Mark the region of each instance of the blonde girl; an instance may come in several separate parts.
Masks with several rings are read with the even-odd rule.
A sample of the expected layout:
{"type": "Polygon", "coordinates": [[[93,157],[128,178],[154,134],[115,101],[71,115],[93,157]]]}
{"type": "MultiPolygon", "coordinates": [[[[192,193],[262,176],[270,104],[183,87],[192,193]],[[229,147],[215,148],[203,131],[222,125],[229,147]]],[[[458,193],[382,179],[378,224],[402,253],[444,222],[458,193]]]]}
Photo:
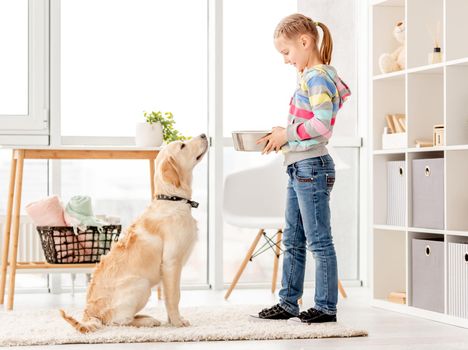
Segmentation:
{"type": "Polygon", "coordinates": [[[274,43],[277,50],[283,57],[284,63],[294,65],[299,75],[299,83],[290,103],[287,127],[274,127],[271,134],[259,140],[258,143],[267,141],[263,153],[282,150],[289,177],[287,192],[287,200],[283,238],[284,249],[282,287],[279,293],[280,300],[278,304],[259,312],[255,317],[261,319],[285,319],[306,324],[328,322],[336,322],[338,283],[336,255],[331,231],[329,199],[335,180],[335,165],[326,147],[331,137],[337,114],[343,103],[350,94],[348,87],[338,76],[335,68],[330,65],[332,56],[333,43],[330,31],[324,23],[317,22],[301,14],[293,14],[283,19],[278,25],[274,33],[274,43]],[[315,306],[300,313],[298,302],[303,293],[303,289],[307,250],[311,251],[315,260],[315,306]]]}

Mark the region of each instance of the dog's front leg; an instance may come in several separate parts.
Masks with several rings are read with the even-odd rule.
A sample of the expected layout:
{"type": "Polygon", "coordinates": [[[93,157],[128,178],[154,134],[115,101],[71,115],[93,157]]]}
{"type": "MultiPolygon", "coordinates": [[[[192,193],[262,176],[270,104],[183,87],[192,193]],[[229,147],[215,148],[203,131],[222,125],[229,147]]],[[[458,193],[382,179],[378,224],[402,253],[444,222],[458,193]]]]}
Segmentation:
{"type": "Polygon", "coordinates": [[[179,263],[171,261],[172,262],[163,262],[162,271],[163,284],[163,288],[165,296],[165,303],[169,321],[171,324],[177,327],[189,326],[191,324],[181,317],[179,311],[180,291],[181,267],[179,263]]]}

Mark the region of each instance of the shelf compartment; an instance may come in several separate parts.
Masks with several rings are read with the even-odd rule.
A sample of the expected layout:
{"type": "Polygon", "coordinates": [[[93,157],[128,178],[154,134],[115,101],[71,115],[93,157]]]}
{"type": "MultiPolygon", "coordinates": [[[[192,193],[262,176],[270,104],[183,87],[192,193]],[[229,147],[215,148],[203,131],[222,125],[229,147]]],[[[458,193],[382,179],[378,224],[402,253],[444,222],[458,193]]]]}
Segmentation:
{"type": "Polygon", "coordinates": [[[447,207],[446,214],[447,229],[454,231],[468,231],[468,185],[467,181],[468,171],[468,150],[461,150],[457,151],[446,151],[446,158],[446,203],[447,207]]]}
{"type": "Polygon", "coordinates": [[[464,0],[445,0],[446,4],[446,29],[447,31],[446,36],[447,46],[446,59],[450,60],[468,57],[468,45],[466,45],[466,33],[468,33],[468,22],[466,19],[466,15],[468,12],[468,1],[464,0]]]}
{"type": "Polygon", "coordinates": [[[447,236],[447,314],[457,317],[468,319],[468,237],[452,236],[447,236]]]}
{"type": "MultiPolygon", "coordinates": [[[[385,118],[387,114],[405,114],[405,76],[397,76],[391,79],[381,80],[374,81],[373,88],[373,97],[374,101],[373,106],[373,140],[374,150],[382,150],[382,137],[384,129],[387,125],[385,118]]],[[[407,147],[407,141],[402,147],[407,147]]]]}
{"type": "Polygon", "coordinates": [[[379,24],[373,26],[374,28],[372,35],[373,37],[372,43],[373,51],[373,74],[374,76],[382,74],[379,67],[379,58],[381,54],[394,52],[400,44],[393,36],[393,31],[394,27],[398,21],[405,20],[405,1],[383,1],[373,7],[372,20],[374,24],[379,24]]]}
{"type": "Polygon", "coordinates": [[[408,271],[408,305],[427,310],[442,313],[445,311],[444,279],[445,275],[445,258],[444,235],[432,234],[420,232],[408,232],[408,262],[409,266],[408,271]]]}
{"type": "MultiPolygon", "coordinates": [[[[408,210],[408,227],[414,227],[416,226],[413,221],[414,214],[413,211],[414,191],[413,180],[413,161],[416,160],[425,159],[444,158],[444,151],[434,151],[432,152],[422,152],[408,153],[407,177],[408,179],[408,197],[407,195],[408,202],[406,203],[408,210]]],[[[444,227],[440,228],[430,227],[418,227],[418,229],[444,229],[444,227]]],[[[441,208],[445,213],[445,206],[442,202],[441,208]]],[[[437,170],[441,171],[440,170],[444,173],[444,168],[437,170]]],[[[444,203],[444,198],[442,195],[441,199],[444,203]]],[[[443,213],[440,214],[443,215],[443,213]]]]}
{"type": "Polygon", "coordinates": [[[409,147],[415,147],[417,140],[421,140],[432,141],[433,137],[433,126],[439,124],[444,124],[444,81],[443,68],[438,68],[434,69],[408,74],[408,110],[407,121],[408,143],[409,147]]]}
{"type": "Polygon", "coordinates": [[[443,0],[412,0],[407,2],[408,6],[407,13],[408,17],[407,30],[407,60],[408,68],[421,67],[432,63],[428,61],[428,55],[433,52],[434,46],[434,35],[436,35],[437,25],[439,26],[439,33],[438,38],[442,54],[444,53],[445,47],[443,40],[444,36],[443,30],[444,26],[443,19],[443,0]]]}
{"type": "MultiPolygon", "coordinates": [[[[374,205],[374,224],[379,225],[396,226],[394,225],[388,225],[388,221],[387,217],[388,211],[388,173],[387,162],[392,161],[405,161],[405,154],[387,154],[375,156],[373,164],[374,168],[374,185],[373,192],[374,196],[373,201],[376,205],[374,205]]],[[[406,164],[403,173],[404,179],[406,180],[407,169],[406,171],[406,164]]],[[[406,214],[406,205],[402,209],[406,214]]],[[[405,191],[404,197],[406,197],[406,193],[405,191]]],[[[404,221],[406,222],[406,216],[404,221]]],[[[405,224],[401,225],[405,227],[405,224]]]]}
{"type": "Polygon", "coordinates": [[[467,106],[468,96],[468,90],[466,86],[468,79],[468,65],[459,64],[455,65],[447,66],[446,71],[446,130],[445,132],[447,145],[463,145],[468,144],[468,110],[467,106]]]}
{"type": "Polygon", "coordinates": [[[373,280],[373,297],[377,299],[387,300],[390,293],[395,292],[406,292],[406,232],[402,231],[390,231],[374,229],[373,244],[374,253],[373,257],[374,261],[373,280]]]}

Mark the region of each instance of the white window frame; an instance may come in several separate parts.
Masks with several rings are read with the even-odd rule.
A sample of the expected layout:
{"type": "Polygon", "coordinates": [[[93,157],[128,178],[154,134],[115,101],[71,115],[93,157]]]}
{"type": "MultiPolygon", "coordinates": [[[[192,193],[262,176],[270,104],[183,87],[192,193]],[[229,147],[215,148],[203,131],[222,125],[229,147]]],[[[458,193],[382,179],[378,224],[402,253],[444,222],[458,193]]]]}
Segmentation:
{"type": "MultiPolygon", "coordinates": [[[[34,119],[23,118],[16,116],[10,120],[8,116],[0,116],[0,144],[7,144],[4,137],[9,137],[12,144],[49,144],[54,147],[66,145],[123,145],[134,144],[134,137],[93,137],[81,136],[61,137],[60,110],[60,0],[29,0],[30,44],[30,98],[34,96],[30,117],[34,119]],[[31,37],[36,43],[36,52],[32,56],[31,37]]],[[[208,115],[210,142],[211,146],[208,158],[208,280],[208,285],[214,290],[224,290],[223,263],[223,217],[222,212],[224,171],[223,167],[224,147],[232,147],[232,140],[223,135],[223,2],[218,0],[208,0],[208,115]]],[[[367,78],[365,74],[358,78],[360,104],[358,104],[359,121],[359,136],[350,138],[335,138],[332,143],[333,147],[360,148],[360,186],[359,205],[361,210],[359,222],[367,222],[364,212],[367,195],[365,178],[367,163],[367,149],[362,147],[362,136],[367,136],[366,122],[368,113],[365,102],[367,78]]],[[[367,245],[367,236],[364,229],[365,225],[360,225],[360,252],[358,259],[361,280],[366,280],[367,272],[365,268],[367,245]]],[[[60,192],[60,183],[61,179],[59,161],[52,161],[49,182],[53,187],[52,192],[60,192]]],[[[361,20],[367,21],[367,13],[362,9],[359,14],[361,20]]],[[[367,46],[367,38],[359,40],[359,47],[367,46]]],[[[359,64],[358,71],[362,74],[366,72],[363,68],[364,64],[359,64]]],[[[61,282],[57,281],[53,284],[58,289],[61,282]]],[[[357,54],[362,59],[366,59],[365,54],[357,54]]],[[[366,23],[361,22],[360,27],[366,27],[366,23]]]]}
{"type": "Polygon", "coordinates": [[[49,47],[49,0],[28,0],[28,115],[0,115],[0,144],[5,145],[32,145],[36,144],[41,145],[47,145],[49,132],[49,47]]]}

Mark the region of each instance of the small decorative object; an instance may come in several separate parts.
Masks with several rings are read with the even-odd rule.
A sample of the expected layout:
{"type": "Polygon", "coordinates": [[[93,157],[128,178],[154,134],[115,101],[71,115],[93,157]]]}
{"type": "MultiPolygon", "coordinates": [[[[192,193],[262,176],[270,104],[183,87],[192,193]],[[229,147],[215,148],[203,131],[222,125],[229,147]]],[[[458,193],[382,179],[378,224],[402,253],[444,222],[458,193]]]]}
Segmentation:
{"type": "Polygon", "coordinates": [[[405,114],[387,114],[385,117],[387,125],[384,129],[382,136],[382,149],[397,149],[406,147],[407,143],[406,124],[406,119],[405,114]]]}
{"type": "Polygon", "coordinates": [[[444,129],[445,129],[443,124],[437,124],[439,125],[434,125],[433,130],[433,145],[436,146],[443,146],[445,141],[444,140],[444,129]]]}
{"type": "Polygon", "coordinates": [[[388,296],[388,300],[391,302],[401,304],[406,304],[406,293],[404,292],[391,292],[388,296]]]}
{"type": "Polygon", "coordinates": [[[406,118],[404,114],[388,114],[384,117],[386,118],[387,126],[388,130],[392,133],[401,133],[406,132],[406,118]]]}
{"type": "Polygon", "coordinates": [[[403,132],[406,132],[406,118],[404,114],[395,114],[393,115],[392,116],[393,120],[396,130],[397,134],[399,132],[405,133],[403,132]]]}
{"type": "Polygon", "coordinates": [[[181,135],[179,131],[174,128],[175,121],[171,112],[164,112],[164,115],[161,111],[155,112],[153,111],[149,113],[144,112],[144,116],[147,122],[137,123],[136,130],[136,146],[141,147],[157,147],[162,145],[163,141],[167,143],[177,140],[186,140],[190,138],[181,135]]]}
{"type": "Polygon", "coordinates": [[[422,140],[416,140],[415,143],[416,143],[416,147],[419,148],[427,147],[431,147],[433,146],[433,142],[432,141],[422,140]]]}
{"type": "Polygon", "coordinates": [[[436,27],[435,35],[428,27],[428,30],[430,33],[433,39],[433,43],[434,43],[432,52],[428,54],[428,64],[433,64],[442,62],[442,56],[440,44],[440,21],[438,21],[436,27]]]}
{"type": "Polygon", "coordinates": [[[405,39],[405,35],[406,27],[404,21],[400,21],[396,23],[393,32],[395,38],[400,44],[398,48],[391,53],[383,53],[379,58],[379,67],[382,73],[388,73],[405,69],[406,65],[405,61],[406,59],[405,39]]]}

